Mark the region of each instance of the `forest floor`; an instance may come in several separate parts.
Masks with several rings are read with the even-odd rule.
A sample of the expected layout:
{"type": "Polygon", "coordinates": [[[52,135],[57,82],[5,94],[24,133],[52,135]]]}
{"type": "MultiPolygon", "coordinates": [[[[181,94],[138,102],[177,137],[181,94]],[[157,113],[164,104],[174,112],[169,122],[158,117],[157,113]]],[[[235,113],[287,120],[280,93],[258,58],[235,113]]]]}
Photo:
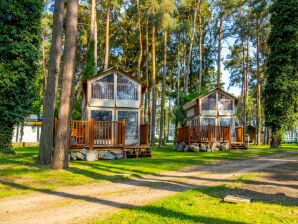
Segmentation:
{"type": "MultiPolygon", "coordinates": [[[[202,165],[202,164],[174,171],[166,171],[158,173],[140,176],[133,176],[127,179],[118,179],[80,186],[67,187],[50,190],[35,187],[33,193],[4,198],[0,200],[0,223],[98,223],[213,223],[277,223],[281,222],[294,223],[298,221],[298,150],[291,150],[285,152],[253,158],[218,161],[212,164],[202,165]],[[225,195],[230,193],[243,195],[253,198],[253,203],[232,205],[220,202],[225,195]],[[119,210],[123,210],[116,214],[119,210]]],[[[23,189],[30,188],[14,182],[14,187],[23,189]]]]}

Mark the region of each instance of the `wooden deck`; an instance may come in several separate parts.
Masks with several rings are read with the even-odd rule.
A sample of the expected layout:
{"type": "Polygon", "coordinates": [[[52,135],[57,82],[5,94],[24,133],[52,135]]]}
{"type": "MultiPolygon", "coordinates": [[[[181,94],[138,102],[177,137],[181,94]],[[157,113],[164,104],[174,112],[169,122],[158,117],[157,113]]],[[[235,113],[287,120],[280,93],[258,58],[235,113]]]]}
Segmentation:
{"type": "Polygon", "coordinates": [[[180,128],[179,127],[176,131],[176,138],[178,143],[183,142],[184,142],[189,145],[189,144],[196,143],[205,143],[210,145],[215,141],[222,143],[230,143],[231,141],[231,131],[230,126],[213,126],[209,125],[207,126],[187,126],[180,128]]]}
{"type": "Polygon", "coordinates": [[[112,121],[76,120],[71,121],[71,128],[69,149],[74,150],[78,149],[79,150],[85,148],[89,150],[122,150],[124,154],[128,156],[137,157],[142,156],[142,151],[145,156],[151,156],[151,151],[149,150],[148,129],[148,124],[144,124],[140,125],[140,131],[139,135],[140,143],[139,145],[126,145],[125,138],[126,138],[125,127],[125,121],[112,121]],[[133,151],[136,156],[131,155],[133,151]]]}

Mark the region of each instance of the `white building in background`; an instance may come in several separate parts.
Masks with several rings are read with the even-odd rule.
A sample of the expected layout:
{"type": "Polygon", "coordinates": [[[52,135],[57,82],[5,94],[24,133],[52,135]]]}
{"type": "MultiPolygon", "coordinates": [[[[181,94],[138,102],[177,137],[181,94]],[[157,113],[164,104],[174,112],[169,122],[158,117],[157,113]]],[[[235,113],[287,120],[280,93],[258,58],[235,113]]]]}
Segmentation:
{"type": "Polygon", "coordinates": [[[287,143],[298,143],[298,127],[297,125],[294,129],[293,127],[293,130],[289,130],[285,131],[284,138],[284,142],[287,143]]]}
{"type": "Polygon", "coordinates": [[[25,120],[23,125],[16,125],[14,128],[13,136],[12,141],[14,143],[21,142],[32,143],[39,142],[41,130],[41,124],[42,124],[41,120],[41,116],[36,114],[30,114],[25,120]]]}

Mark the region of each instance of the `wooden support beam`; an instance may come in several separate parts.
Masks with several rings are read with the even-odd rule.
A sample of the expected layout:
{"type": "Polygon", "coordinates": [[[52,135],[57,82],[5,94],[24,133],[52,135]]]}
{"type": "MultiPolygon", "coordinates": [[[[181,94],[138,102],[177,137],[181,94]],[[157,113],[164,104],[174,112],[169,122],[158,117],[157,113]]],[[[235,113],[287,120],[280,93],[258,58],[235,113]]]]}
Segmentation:
{"type": "Polygon", "coordinates": [[[93,150],[94,140],[94,120],[89,120],[89,126],[88,124],[89,128],[89,150],[93,150]]]}
{"type": "Polygon", "coordinates": [[[126,124],[124,119],[123,118],[122,125],[122,146],[123,154],[123,158],[126,158],[125,143],[125,134],[126,136],[125,132],[127,130],[125,130],[126,128],[126,124]]]}
{"type": "Polygon", "coordinates": [[[212,127],[209,123],[208,128],[208,143],[211,147],[212,139],[212,127]]]}

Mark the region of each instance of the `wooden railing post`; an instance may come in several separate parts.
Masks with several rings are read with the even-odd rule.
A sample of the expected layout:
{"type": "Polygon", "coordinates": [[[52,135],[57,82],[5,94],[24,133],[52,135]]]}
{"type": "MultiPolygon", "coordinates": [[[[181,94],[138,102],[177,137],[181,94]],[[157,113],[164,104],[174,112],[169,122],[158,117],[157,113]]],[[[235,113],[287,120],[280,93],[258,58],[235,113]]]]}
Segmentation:
{"type": "Polygon", "coordinates": [[[94,122],[93,120],[89,120],[88,124],[89,128],[89,150],[93,150],[94,140],[94,122]]]}
{"type": "Polygon", "coordinates": [[[229,143],[231,143],[231,126],[229,124],[228,129],[228,130],[229,136],[228,134],[229,138],[229,143]]]}
{"type": "Polygon", "coordinates": [[[208,144],[211,145],[212,141],[212,127],[209,123],[208,125],[208,144]]]}
{"type": "Polygon", "coordinates": [[[125,143],[125,134],[126,136],[125,130],[126,132],[126,127],[125,120],[123,120],[122,123],[122,146],[123,154],[123,158],[126,158],[125,143]]]}
{"type": "Polygon", "coordinates": [[[190,145],[191,139],[191,130],[189,125],[188,127],[187,131],[188,129],[187,140],[187,144],[190,145]]]}

